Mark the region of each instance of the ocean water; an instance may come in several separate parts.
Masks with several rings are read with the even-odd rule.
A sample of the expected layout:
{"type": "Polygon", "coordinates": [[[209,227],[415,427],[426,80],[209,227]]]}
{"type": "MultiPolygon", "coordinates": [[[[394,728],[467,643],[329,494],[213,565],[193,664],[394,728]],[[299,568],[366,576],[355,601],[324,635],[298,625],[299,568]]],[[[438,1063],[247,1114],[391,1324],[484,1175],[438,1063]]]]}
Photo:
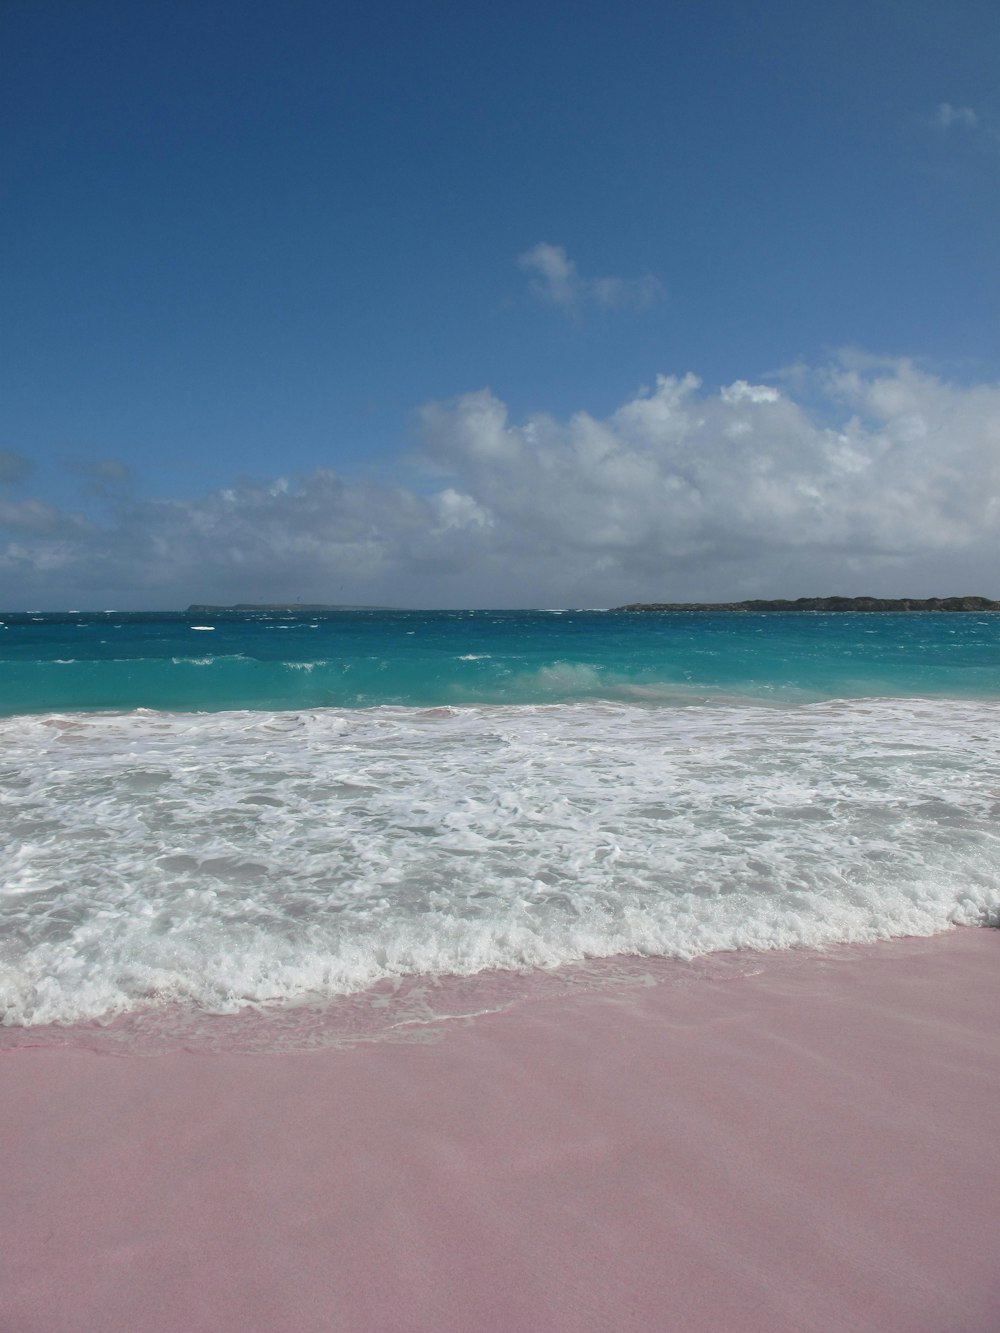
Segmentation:
{"type": "Polygon", "coordinates": [[[585,977],[594,960],[622,959],[640,981],[643,961],[731,958],[729,952],[847,943],[996,922],[1000,911],[1000,616],[357,611],[334,613],[0,615],[0,1002],[8,1038],[34,1039],[62,1024],[93,1033],[188,1032],[208,1016],[340,1013],[340,1032],[384,1030],[492,1005],[498,978],[585,977]]]}

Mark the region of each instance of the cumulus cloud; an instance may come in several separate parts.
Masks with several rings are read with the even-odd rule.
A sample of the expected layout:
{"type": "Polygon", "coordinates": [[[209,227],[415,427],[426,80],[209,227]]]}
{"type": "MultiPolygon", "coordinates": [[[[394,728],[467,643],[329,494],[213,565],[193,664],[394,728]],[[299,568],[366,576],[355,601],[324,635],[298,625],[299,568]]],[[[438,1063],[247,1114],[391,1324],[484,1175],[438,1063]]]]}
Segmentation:
{"type": "Polygon", "coordinates": [[[540,417],[519,426],[509,425],[502,403],[482,392],[424,413],[429,449],[436,462],[453,468],[503,531],[517,535],[526,550],[549,549],[565,566],[613,571],[619,587],[660,587],[660,595],[730,594],[734,587],[798,587],[804,575],[826,590],[864,581],[899,584],[901,571],[980,552],[982,578],[992,583],[1000,514],[1000,386],[956,389],[902,361],[865,371],[846,361],[812,376],[842,423],[835,429],[815,421],[805,407],[774,387],[738,381],[714,394],[703,393],[696,376],[663,377],[602,422],[582,412],[564,424],[540,417]]]}
{"type": "Polygon", "coordinates": [[[971,106],[955,106],[947,102],[943,102],[938,105],[934,118],[934,123],[942,129],[949,129],[956,126],[974,130],[979,126],[980,120],[978,113],[971,106]]]}
{"type": "Polygon", "coordinates": [[[843,594],[926,595],[962,592],[1000,594],[1000,384],[954,385],[904,360],[879,361],[852,353],[823,368],[800,368],[791,385],[743,380],[709,390],[693,374],[660,377],[603,419],[581,411],[564,420],[541,414],[513,422],[504,403],[486,388],[424,407],[419,416],[427,476],[421,489],[352,482],[326,469],[182,501],[122,501],[104,526],[29,499],[0,505],[0,605],[183,605],[190,601],[293,599],[411,605],[603,605],[635,600],[843,594]]]}
{"type": "Polygon", "coordinates": [[[616,277],[587,278],[581,275],[563,247],[542,242],[517,257],[518,266],[532,276],[528,286],[535,296],[569,314],[578,314],[587,306],[609,309],[645,309],[662,297],[662,287],[658,279],[648,274],[635,279],[616,277]]]}

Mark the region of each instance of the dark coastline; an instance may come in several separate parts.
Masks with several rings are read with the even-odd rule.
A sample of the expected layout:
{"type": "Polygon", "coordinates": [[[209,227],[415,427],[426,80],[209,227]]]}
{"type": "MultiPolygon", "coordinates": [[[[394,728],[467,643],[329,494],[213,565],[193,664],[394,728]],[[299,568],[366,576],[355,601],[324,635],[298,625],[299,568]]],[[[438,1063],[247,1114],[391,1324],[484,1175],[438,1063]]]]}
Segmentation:
{"type": "Polygon", "coordinates": [[[855,597],[832,596],[813,598],[753,600],[713,603],[633,603],[611,609],[623,612],[815,612],[838,613],[882,612],[1000,612],[1000,602],[980,596],[964,596],[918,599],[910,598],[890,599],[865,596],[855,597]]]}

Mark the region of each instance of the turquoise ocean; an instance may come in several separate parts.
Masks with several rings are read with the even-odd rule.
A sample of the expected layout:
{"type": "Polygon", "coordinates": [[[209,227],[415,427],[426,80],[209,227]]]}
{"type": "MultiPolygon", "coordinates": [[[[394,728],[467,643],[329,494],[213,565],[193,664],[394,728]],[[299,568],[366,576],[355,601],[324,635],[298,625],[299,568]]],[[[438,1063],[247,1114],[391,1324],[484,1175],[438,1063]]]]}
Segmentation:
{"type": "Polygon", "coordinates": [[[180,1032],[223,1015],[283,1016],[337,1010],[347,1026],[431,1022],[443,980],[464,978],[461,1004],[488,1007],[499,978],[579,977],[603,959],[640,972],[644,960],[730,960],[746,951],[859,942],[997,922],[1000,905],[1000,614],[633,613],[598,611],[302,611],[0,614],[0,998],[8,1041],[78,1033],[180,1032]]]}

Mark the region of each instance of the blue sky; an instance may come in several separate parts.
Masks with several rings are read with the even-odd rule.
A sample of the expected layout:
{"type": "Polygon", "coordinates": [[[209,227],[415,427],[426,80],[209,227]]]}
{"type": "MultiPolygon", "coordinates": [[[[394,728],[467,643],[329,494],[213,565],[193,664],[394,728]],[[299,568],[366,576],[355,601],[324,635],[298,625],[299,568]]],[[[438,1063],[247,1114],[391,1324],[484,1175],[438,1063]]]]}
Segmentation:
{"type": "Polygon", "coordinates": [[[1000,592],[996,583],[1000,293],[1000,8],[991,0],[809,3],[376,4],[8,0],[0,10],[0,303],[0,605],[171,606],[191,600],[373,600],[416,605],[602,603],[636,598],[867,592],[1000,592]],[[656,381],[692,372],[701,382],[674,399],[656,381]]]}

